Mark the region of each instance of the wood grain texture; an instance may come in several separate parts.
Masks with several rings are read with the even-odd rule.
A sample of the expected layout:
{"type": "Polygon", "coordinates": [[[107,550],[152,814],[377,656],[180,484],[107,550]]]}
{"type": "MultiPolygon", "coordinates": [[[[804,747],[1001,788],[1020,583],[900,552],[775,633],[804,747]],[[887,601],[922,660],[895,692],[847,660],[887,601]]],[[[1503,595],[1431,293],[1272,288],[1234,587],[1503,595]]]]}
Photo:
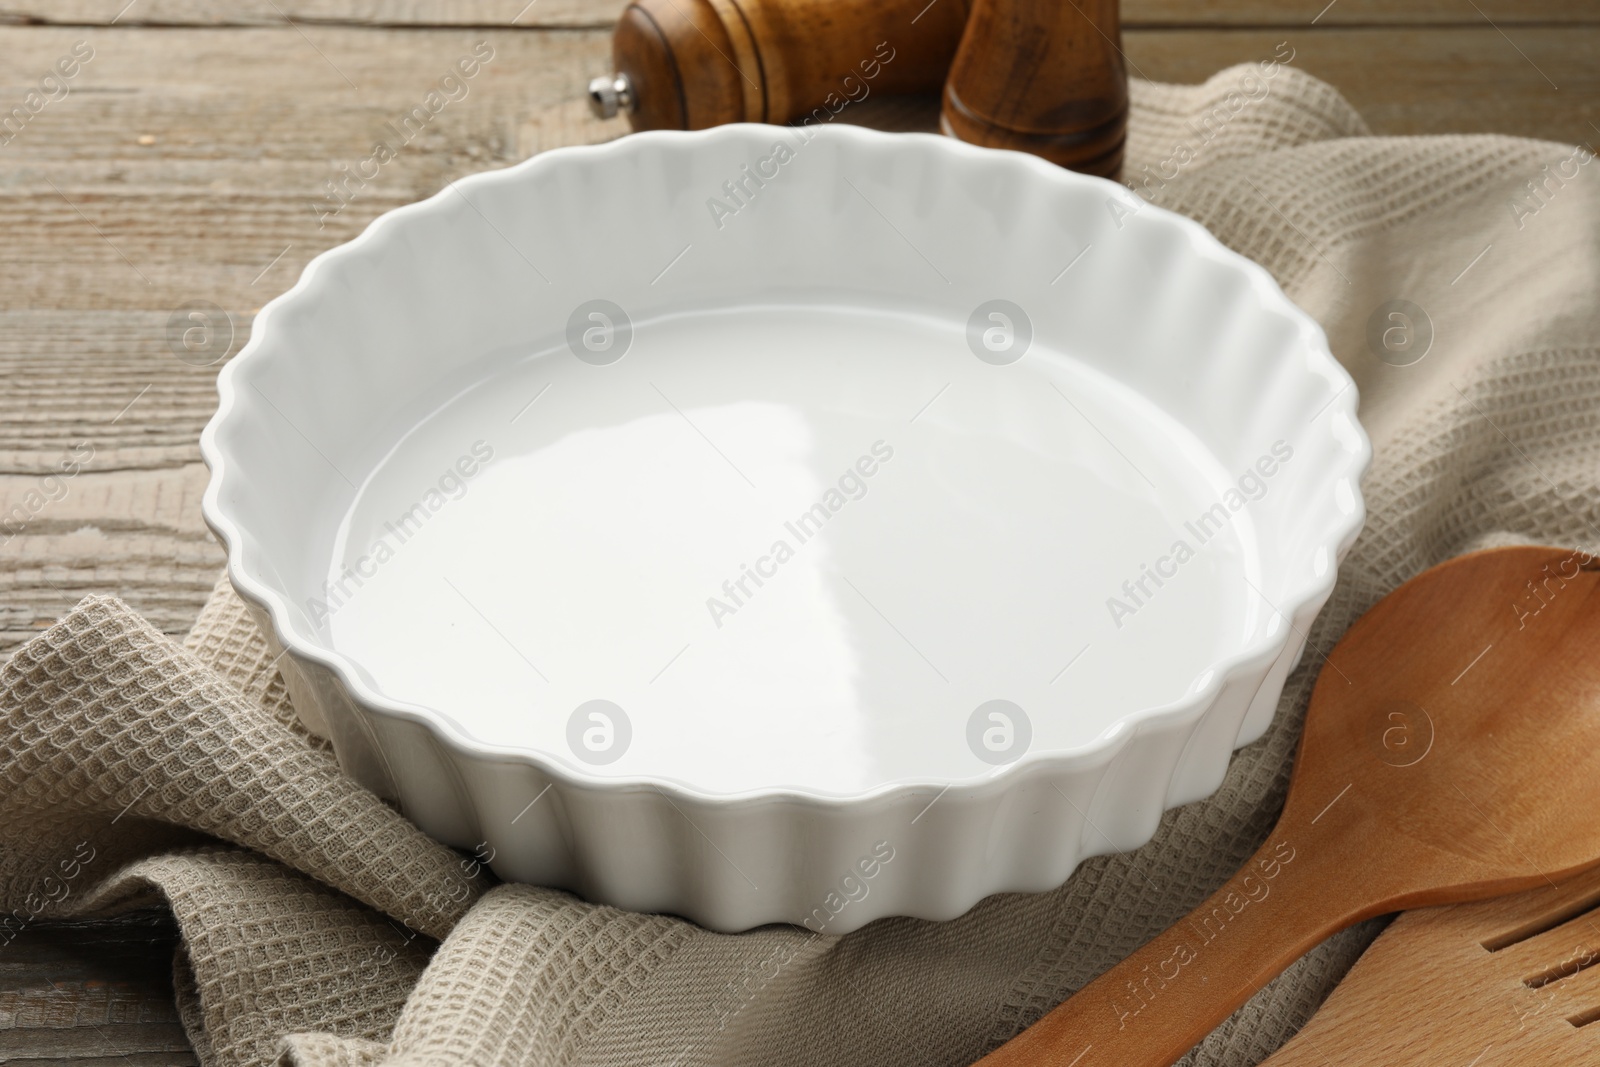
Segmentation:
{"type": "Polygon", "coordinates": [[[486,0],[132,0],[0,0],[0,23],[99,26],[283,26],[288,23],[310,26],[321,24],[375,27],[397,26],[432,27],[610,28],[626,0],[486,0]]]}
{"type": "MultiPolygon", "coordinates": [[[[116,19],[118,25],[282,25],[285,21],[380,26],[494,26],[512,24],[528,27],[609,27],[625,6],[623,0],[497,0],[165,0],[35,0],[11,0],[0,5],[0,22],[105,25],[116,19]]],[[[1475,0],[1476,8],[1465,0],[1290,0],[1125,0],[1121,8],[1124,27],[1307,26],[1393,25],[1565,24],[1600,23],[1600,0],[1475,0]]]]}
{"type": "Polygon", "coordinates": [[[1409,912],[1399,917],[1364,954],[1307,1025],[1261,1067],[1323,1067],[1330,1063],[1415,1067],[1482,1062],[1483,1066],[1595,1063],[1600,1056],[1600,924],[1594,910],[1600,902],[1600,870],[1555,885],[1487,902],[1409,912]]]}
{"type": "Polygon", "coordinates": [[[1251,26],[1312,27],[1331,27],[1361,25],[1449,25],[1478,26],[1493,23],[1505,26],[1542,23],[1575,24],[1600,22],[1600,3],[1595,0],[1384,0],[1240,0],[1124,0],[1123,9],[1124,26],[1183,26],[1200,27],[1251,26]]]}
{"type": "Polygon", "coordinates": [[[630,120],[634,129],[699,129],[735,121],[786,123],[812,116],[812,122],[826,121],[846,107],[873,94],[938,93],[964,29],[970,0],[945,0],[932,6],[925,0],[727,0],[633,0],[616,30],[616,68],[632,82],[636,104],[630,120]]]}
{"type": "Polygon", "coordinates": [[[1147,30],[1123,33],[1131,74],[1171,82],[1198,82],[1228,64],[1271,59],[1279,42],[1287,41],[1295,53],[1291,64],[1334,85],[1349,99],[1376,133],[1387,135],[1494,132],[1600,146],[1600,25],[1565,28],[1509,28],[1505,34],[1490,27],[1261,30],[1194,31],[1190,30],[1147,30]]]}
{"type": "Polygon", "coordinates": [[[41,923],[24,930],[0,952],[0,1063],[85,1066],[119,1064],[128,1067],[190,1067],[198,1063],[186,1040],[172,999],[170,959],[178,934],[166,912],[138,912],[117,919],[74,923],[41,923]]]}
{"type": "Polygon", "coordinates": [[[357,235],[377,214],[435,193],[456,178],[564,144],[610,139],[626,126],[589,119],[582,97],[584,72],[605,65],[610,36],[605,31],[306,29],[279,26],[226,31],[36,27],[0,28],[0,59],[8,70],[45,70],[80,39],[96,49],[68,96],[39,111],[0,151],[0,223],[8,254],[0,258],[0,636],[0,657],[54,621],[89,591],[120,595],[164,631],[183,633],[208,594],[223,555],[198,516],[206,476],[197,448],[198,433],[215,408],[215,366],[196,366],[175,355],[166,326],[175,309],[203,300],[223,309],[237,353],[261,304],[292,284],[309,258],[357,235]],[[455,63],[484,40],[496,50],[461,96],[413,128],[404,123],[455,63]],[[380,139],[400,149],[370,182],[345,185],[342,200],[327,191],[369,155],[380,139]],[[61,478],[61,464],[86,450],[92,454],[75,477],[61,478]]]}
{"type": "Polygon", "coordinates": [[[942,91],[941,129],[967,143],[1033,153],[1059,166],[1112,179],[1121,171],[1129,107],[1128,80],[1119,19],[1120,0],[1083,0],[1068,6],[1053,0],[976,0],[942,91]]]}

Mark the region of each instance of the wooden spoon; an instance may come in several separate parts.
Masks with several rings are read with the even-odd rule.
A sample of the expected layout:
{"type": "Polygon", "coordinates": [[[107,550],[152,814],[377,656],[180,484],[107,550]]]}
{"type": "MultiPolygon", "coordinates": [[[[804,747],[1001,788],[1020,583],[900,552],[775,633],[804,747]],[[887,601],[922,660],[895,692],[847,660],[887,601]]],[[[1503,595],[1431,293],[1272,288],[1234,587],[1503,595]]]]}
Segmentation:
{"type": "Polygon", "coordinates": [[[1284,812],[1268,841],[1231,880],[1190,914],[980,1062],[986,1067],[1047,1063],[1075,1067],[1167,1067],[1289,964],[1329,935],[1355,922],[1384,913],[1499,895],[1548,884],[1600,862],[1600,559],[1568,549],[1517,547],[1479,552],[1437,566],[1401,586],[1356,622],[1330,655],[1313,692],[1284,812]]]}
{"type": "Polygon", "coordinates": [[[1398,918],[1366,952],[1309,1023],[1261,1067],[1326,1067],[1331,1064],[1381,1064],[1385,1067],[1509,1067],[1541,1067],[1600,1061],[1600,988],[1600,917],[1593,910],[1600,901],[1600,871],[1590,871],[1559,884],[1487,901],[1411,911],[1398,918]]]}

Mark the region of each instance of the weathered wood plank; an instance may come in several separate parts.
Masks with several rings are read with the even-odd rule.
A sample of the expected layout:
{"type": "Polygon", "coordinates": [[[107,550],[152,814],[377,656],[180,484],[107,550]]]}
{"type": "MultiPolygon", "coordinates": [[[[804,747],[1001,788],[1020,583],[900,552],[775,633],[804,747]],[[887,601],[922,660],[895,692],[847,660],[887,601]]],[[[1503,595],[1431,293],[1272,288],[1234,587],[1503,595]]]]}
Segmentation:
{"type": "Polygon", "coordinates": [[[1600,92],[1600,26],[1513,29],[1507,36],[1488,26],[1480,28],[1277,30],[1146,30],[1125,35],[1129,61],[1151,79],[1172,82],[1198,82],[1228,64],[1271,58],[1278,42],[1287,41],[1295,51],[1293,65],[1331,83],[1348,98],[1377,134],[1475,133],[1494,132],[1572,143],[1588,140],[1600,145],[1600,92]]]}
{"type": "Polygon", "coordinates": [[[454,177],[517,160],[552,143],[615,137],[625,122],[593,123],[582,110],[586,73],[606,67],[609,43],[603,30],[550,33],[307,29],[305,41],[295,29],[185,30],[0,28],[0,58],[8,70],[43,70],[81,39],[95,49],[70,95],[38,112],[0,151],[0,209],[10,254],[0,260],[0,307],[169,310],[188,300],[207,299],[236,314],[251,311],[292,280],[311,255],[351,238],[381,211],[430,195],[454,177]],[[459,59],[494,51],[459,96],[427,112],[429,96],[459,59]],[[381,140],[399,153],[368,182],[348,180],[381,140]],[[294,85],[284,85],[285,65],[295,69],[294,85]]]}
{"type": "Polygon", "coordinates": [[[213,586],[222,563],[221,549],[208,538],[189,538],[173,532],[120,532],[88,524],[72,532],[41,533],[19,538],[7,552],[6,566],[0,568],[0,651],[8,651],[53,623],[83,596],[94,593],[120,596],[157,628],[176,635],[187,631],[213,586]]]}
{"type": "MultiPolygon", "coordinates": [[[[239,317],[284,284],[312,254],[350,237],[382,210],[431,194],[452,177],[513,160],[548,144],[609,136],[619,128],[591,126],[577,97],[585,74],[604,61],[604,33],[511,35],[529,44],[503,47],[498,84],[490,82],[433,120],[424,140],[406,148],[335,217],[317,217],[335,205],[325,184],[371,153],[371,145],[420,90],[441,49],[407,47],[413,38],[439,36],[398,31],[321,30],[328,52],[363,53],[350,37],[394,36],[394,62],[360,70],[377,78],[356,104],[335,85],[308,86],[262,123],[260,100],[275,69],[206,61],[188,65],[160,98],[148,92],[152,71],[135,69],[130,55],[148,52],[148,42],[102,43],[98,54],[123,54],[123,68],[102,67],[100,92],[70,117],[42,113],[6,150],[18,150],[17,164],[0,178],[0,209],[18,253],[0,263],[0,299],[14,306],[172,308],[189,299],[210,299],[239,317]],[[536,105],[559,102],[558,122],[536,105]],[[155,142],[142,147],[135,130],[155,142]]],[[[1333,81],[1367,114],[1377,132],[1502,131],[1572,141],[1594,137],[1600,106],[1595,67],[1582,58],[1600,45],[1600,28],[1522,30],[1515,48],[1494,30],[1326,30],[1295,36],[1296,64],[1333,81]],[[1375,62],[1389,72],[1382,80],[1368,76],[1375,62]]],[[[1141,31],[1128,34],[1128,55],[1139,71],[1162,80],[1198,80],[1228,62],[1270,56],[1281,38],[1273,31],[1141,31]]],[[[297,44],[292,30],[233,31],[264,51],[297,44]]],[[[0,39],[55,33],[63,37],[33,50],[48,55],[71,31],[9,30],[0,39]]],[[[171,31],[162,37],[212,37],[203,31],[171,31]]],[[[143,38],[151,31],[97,31],[143,38]]],[[[474,31],[453,31],[461,48],[474,31]]]]}
{"type": "MultiPolygon", "coordinates": [[[[85,470],[69,478],[62,475],[0,475],[0,660],[16,645],[49,626],[84,595],[92,592],[120,595],[165,632],[182,633],[189,627],[209,592],[224,557],[201,520],[198,504],[208,476],[203,465],[193,460],[183,466],[154,469],[85,470]]],[[[183,450],[194,450],[192,438],[183,450]]]]}
{"type": "Polygon", "coordinates": [[[0,0],[0,23],[51,25],[187,26],[283,26],[287,22],[308,26],[323,24],[373,26],[459,27],[464,26],[542,28],[611,26],[626,0],[488,0],[132,0],[0,0]]]}
{"type": "Polygon", "coordinates": [[[190,1050],[172,1001],[170,957],[179,935],[166,912],[141,912],[117,919],[74,923],[43,923],[24,930],[0,954],[0,1063],[87,1066],[107,1062],[146,1067],[188,1067],[198,1062],[190,1050]]]}
{"type": "MultiPolygon", "coordinates": [[[[461,0],[234,0],[225,4],[203,0],[134,0],[13,0],[0,8],[0,20],[46,24],[123,25],[282,25],[286,19],[305,24],[337,24],[383,26],[495,26],[511,24],[528,27],[608,26],[625,5],[625,0],[461,0]]],[[[1301,26],[1378,25],[1479,25],[1489,20],[1506,25],[1547,23],[1568,24],[1600,22],[1600,0],[1477,0],[1477,10],[1463,0],[1305,0],[1123,0],[1122,15],[1125,26],[1301,26]]]]}
{"type": "Polygon", "coordinates": [[[0,258],[0,640],[0,656],[51,623],[87,592],[114,592],[169,633],[187,630],[210,589],[223,557],[198,516],[206,475],[198,457],[197,435],[215,408],[215,366],[197,366],[176,356],[166,328],[173,308],[201,299],[225,307],[237,353],[258,307],[290,285],[311,256],[351,238],[379,213],[436,192],[448,180],[561,144],[611,138],[626,124],[592,122],[581,99],[582,71],[605,65],[605,32],[306,30],[338,72],[290,28],[203,31],[0,27],[0,54],[9,69],[44,69],[77,40],[93,40],[96,52],[72,95],[45,110],[0,151],[0,224],[9,254],[0,258]],[[375,139],[400,140],[392,130],[455,61],[485,39],[497,49],[464,98],[452,101],[343,207],[326,196],[326,181],[370,154],[375,139]],[[281,77],[287,56],[298,72],[292,85],[281,77]],[[61,478],[63,465],[83,467],[72,478],[61,478]],[[351,91],[339,71],[363,87],[351,91]]]}
{"type": "Polygon", "coordinates": [[[209,534],[199,514],[199,501],[208,477],[202,464],[192,462],[181,466],[150,470],[84,471],[73,476],[61,474],[45,477],[18,475],[0,475],[0,501],[13,506],[0,515],[0,545],[25,533],[36,537],[65,535],[84,532],[170,535],[190,541],[206,541],[209,534]],[[16,510],[19,502],[39,491],[38,502],[29,503],[25,514],[16,510]]]}
{"type": "Polygon", "coordinates": [[[1366,25],[1488,25],[1490,20],[1503,25],[1550,23],[1571,24],[1600,22],[1600,4],[1593,0],[1475,0],[1476,6],[1466,0],[1330,0],[1123,0],[1122,13],[1125,25],[1141,27],[1308,26],[1328,27],[1366,25]]]}
{"type": "MultiPolygon", "coordinates": [[[[0,501],[10,497],[4,474],[46,475],[80,467],[89,471],[170,466],[196,461],[196,435],[215,408],[215,367],[196,367],[177,358],[168,346],[164,311],[65,311],[0,311],[0,373],[7,385],[0,393],[0,501]]],[[[249,313],[237,317],[234,352],[248,339],[249,313]]],[[[66,481],[75,493],[84,481],[82,476],[66,481]]],[[[0,507],[0,538],[3,534],[7,505],[0,507]]]]}

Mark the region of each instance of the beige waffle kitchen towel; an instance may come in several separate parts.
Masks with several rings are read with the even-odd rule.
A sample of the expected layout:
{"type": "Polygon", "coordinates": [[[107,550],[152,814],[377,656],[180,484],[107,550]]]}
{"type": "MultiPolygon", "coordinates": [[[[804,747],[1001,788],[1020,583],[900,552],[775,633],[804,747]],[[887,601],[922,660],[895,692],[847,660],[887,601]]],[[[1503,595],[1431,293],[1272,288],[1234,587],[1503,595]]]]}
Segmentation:
{"type": "MultiPolygon", "coordinates": [[[[1269,735],[1238,754],[1217,796],[1168,814],[1154,842],[1133,853],[1089,861],[1056,892],[994,897],[947,924],[889,919],[842,938],[777,927],[737,936],[713,934],[673,918],[625,913],[534,886],[491,885],[473,861],[432,843],[383,803],[343,778],[328,751],[297,728],[266,648],[223,583],[183,645],[162,636],[112,597],[93,597],[16,653],[0,678],[0,943],[29,922],[166,902],[183,930],[174,976],[184,1022],[206,1064],[607,1065],[967,1065],[1178,917],[1231,873],[1274,823],[1318,656],[1291,677],[1269,735]]],[[[1497,137],[1374,139],[1339,94],[1297,70],[1289,48],[1193,88],[1136,83],[1126,178],[1152,201],[1193,216],[1272,271],[1292,297],[1325,324],[1335,352],[1356,378],[1378,455],[1365,487],[1371,516],[1310,639],[1324,649],[1384,593],[1418,570],[1469,549],[1526,539],[1600,549],[1600,170],[1586,148],[1497,137]]],[[[1195,1064],[1256,1064],[1309,1016],[1375,931],[1369,925],[1333,939],[1274,981],[1192,1055],[1195,1064]]]]}

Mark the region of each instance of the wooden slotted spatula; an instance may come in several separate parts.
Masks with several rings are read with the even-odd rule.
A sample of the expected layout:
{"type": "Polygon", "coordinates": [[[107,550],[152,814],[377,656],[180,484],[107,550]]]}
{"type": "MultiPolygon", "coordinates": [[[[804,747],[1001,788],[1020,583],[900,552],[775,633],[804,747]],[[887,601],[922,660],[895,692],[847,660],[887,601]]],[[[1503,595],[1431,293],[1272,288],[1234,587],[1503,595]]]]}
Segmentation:
{"type": "Polygon", "coordinates": [[[1600,1062],[1600,958],[1600,873],[1592,870],[1560,884],[1492,900],[1409,912],[1399,917],[1363,955],[1309,1023],[1261,1067],[1325,1067],[1329,1064],[1380,1064],[1384,1067],[1512,1067],[1551,1067],[1600,1062]]]}
{"type": "Polygon", "coordinates": [[[1600,560],[1568,549],[1516,547],[1474,553],[1437,566],[1399,587],[1354,624],[1328,657],[1313,691],[1284,812],[1268,841],[1229,882],[1190,914],[980,1062],[986,1067],[1055,1064],[1061,1067],[1168,1067],[1282,969],[1327,936],[1362,919],[1400,910],[1472,900],[1534,888],[1600,864],[1600,591],[1600,560]]]}

